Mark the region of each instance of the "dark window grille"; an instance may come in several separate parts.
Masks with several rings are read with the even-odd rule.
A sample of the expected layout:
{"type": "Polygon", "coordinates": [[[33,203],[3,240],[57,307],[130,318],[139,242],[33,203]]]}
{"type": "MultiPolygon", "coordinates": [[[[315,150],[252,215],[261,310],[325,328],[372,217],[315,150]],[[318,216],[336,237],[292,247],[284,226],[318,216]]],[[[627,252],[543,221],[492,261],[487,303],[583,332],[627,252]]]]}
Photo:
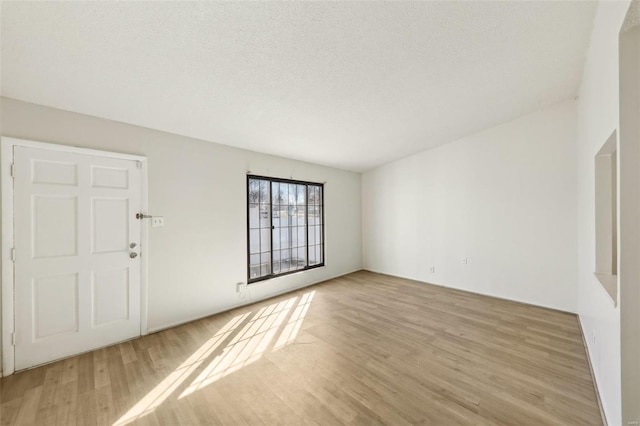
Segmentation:
{"type": "Polygon", "coordinates": [[[248,175],[247,180],[248,275],[248,283],[255,282],[303,270],[324,266],[324,184],[248,175]]]}

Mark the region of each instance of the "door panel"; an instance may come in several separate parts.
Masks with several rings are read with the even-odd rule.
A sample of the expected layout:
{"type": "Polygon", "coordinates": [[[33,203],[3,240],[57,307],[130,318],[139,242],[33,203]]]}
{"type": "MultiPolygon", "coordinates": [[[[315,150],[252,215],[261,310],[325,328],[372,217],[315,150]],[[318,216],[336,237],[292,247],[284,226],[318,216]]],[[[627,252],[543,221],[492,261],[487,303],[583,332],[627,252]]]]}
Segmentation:
{"type": "Polygon", "coordinates": [[[135,161],[22,147],[14,147],[14,210],[16,259],[15,266],[15,325],[16,329],[15,368],[19,370],[128,339],[140,335],[140,251],[141,223],[134,218],[141,208],[141,172],[135,161]]]}
{"type": "Polygon", "coordinates": [[[93,197],[92,200],[92,253],[96,254],[100,253],[119,252],[127,251],[129,243],[129,236],[128,229],[129,215],[128,198],[122,198],[118,199],[112,198],[93,197]]]}
{"type": "Polygon", "coordinates": [[[110,188],[127,189],[129,182],[128,169],[122,169],[102,167],[92,166],[92,186],[95,188],[110,188]]]}
{"type": "Polygon", "coordinates": [[[67,274],[65,275],[43,277],[34,279],[33,295],[34,301],[34,323],[35,329],[34,338],[38,340],[51,337],[58,334],[78,331],[78,274],[67,274]]]}
{"type": "Polygon", "coordinates": [[[63,196],[33,195],[32,200],[33,230],[33,258],[39,258],[69,256],[77,256],[77,196],[63,196]]]}
{"type": "Polygon", "coordinates": [[[116,270],[98,271],[93,273],[93,295],[92,293],[93,303],[94,319],[93,323],[97,326],[117,321],[126,321],[129,317],[129,269],[125,268],[116,270]]]}
{"type": "Polygon", "coordinates": [[[32,183],[67,185],[77,185],[77,165],[73,163],[58,162],[43,160],[34,160],[32,168],[32,183]]]}

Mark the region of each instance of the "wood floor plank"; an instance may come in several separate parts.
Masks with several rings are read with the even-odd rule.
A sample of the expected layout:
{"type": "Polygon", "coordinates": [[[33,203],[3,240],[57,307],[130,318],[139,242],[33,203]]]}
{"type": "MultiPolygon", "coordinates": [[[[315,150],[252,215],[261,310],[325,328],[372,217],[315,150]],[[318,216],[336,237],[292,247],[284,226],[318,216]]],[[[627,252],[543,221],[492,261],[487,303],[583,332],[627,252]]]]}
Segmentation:
{"type": "Polygon", "coordinates": [[[42,386],[37,386],[39,387],[32,388],[26,391],[22,399],[20,409],[15,419],[15,425],[28,425],[35,424],[35,420],[36,416],[38,403],[42,392],[42,386]]]}
{"type": "Polygon", "coordinates": [[[18,398],[11,401],[6,402],[1,405],[0,410],[0,424],[5,425],[14,425],[19,412],[22,405],[22,399],[18,398]]]}
{"type": "Polygon", "coordinates": [[[384,275],[361,271],[284,295],[130,341],[74,357],[0,379],[0,425],[172,425],[179,424],[242,425],[414,425],[602,425],[581,332],[575,315],[384,275]]]}

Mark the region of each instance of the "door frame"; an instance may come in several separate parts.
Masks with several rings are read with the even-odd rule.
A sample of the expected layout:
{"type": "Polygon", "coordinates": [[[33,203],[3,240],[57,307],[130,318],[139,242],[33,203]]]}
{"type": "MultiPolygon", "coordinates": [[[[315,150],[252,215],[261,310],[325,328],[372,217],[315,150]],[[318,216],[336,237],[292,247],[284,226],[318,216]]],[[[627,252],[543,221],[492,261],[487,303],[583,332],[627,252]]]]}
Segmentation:
{"type": "MultiPolygon", "coordinates": [[[[0,331],[2,352],[2,367],[0,377],[10,375],[15,372],[15,348],[12,341],[12,336],[15,330],[14,299],[14,263],[12,257],[12,250],[14,246],[14,194],[13,179],[11,175],[11,167],[14,161],[14,147],[24,147],[41,149],[53,151],[136,161],[141,165],[141,204],[142,212],[148,212],[148,164],[145,156],[104,151],[7,137],[0,137],[0,166],[2,206],[1,214],[2,218],[2,245],[1,249],[2,263],[2,275],[1,279],[2,287],[1,295],[2,317],[2,327],[0,331]]],[[[140,246],[141,274],[140,289],[141,293],[140,320],[140,335],[148,335],[148,290],[147,286],[148,266],[148,223],[142,221],[140,246]]]]}

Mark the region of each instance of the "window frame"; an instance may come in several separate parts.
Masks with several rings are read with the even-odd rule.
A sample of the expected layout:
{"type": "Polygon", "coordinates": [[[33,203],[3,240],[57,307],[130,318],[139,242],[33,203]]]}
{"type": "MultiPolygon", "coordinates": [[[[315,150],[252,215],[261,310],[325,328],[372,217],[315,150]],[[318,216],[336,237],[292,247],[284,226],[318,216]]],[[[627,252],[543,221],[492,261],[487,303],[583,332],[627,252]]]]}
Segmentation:
{"type": "Polygon", "coordinates": [[[247,284],[251,284],[296,273],[298,273],[326,266],[325,251],[325,216],[324,211],[325,207],[324,203],[325,197],[325,184],[316,182],[296,180],[249,174],[247,174],[245,191],[246,201],[246,250],[247,284]],[[305,243],[306,251],[306,261],[307,265],[304,268],[273,274],[273,232],[274,228],[273,221],[273,204],[272,183],[282,183],[302,185],[307,186],[306,202],[308,202],[308,189],[309,185],[320,187],[321,191],[320,202],[319,204],[321,208],[320,217],[321,217],[320,232],[322,240],[321,248],[322,262],[314,265],[309,265],[309,228],[308,213],[309,205],[306,203],[305,212],[306,219],[305,221],[306,239],[305,243]],[[270,274],[255,278],[251,278],[251,254],[250,229],[250,202],[249,198],[250,180],[265,180],[269,182],[269,221],[271,225],[270,244],[270,274]]]}

